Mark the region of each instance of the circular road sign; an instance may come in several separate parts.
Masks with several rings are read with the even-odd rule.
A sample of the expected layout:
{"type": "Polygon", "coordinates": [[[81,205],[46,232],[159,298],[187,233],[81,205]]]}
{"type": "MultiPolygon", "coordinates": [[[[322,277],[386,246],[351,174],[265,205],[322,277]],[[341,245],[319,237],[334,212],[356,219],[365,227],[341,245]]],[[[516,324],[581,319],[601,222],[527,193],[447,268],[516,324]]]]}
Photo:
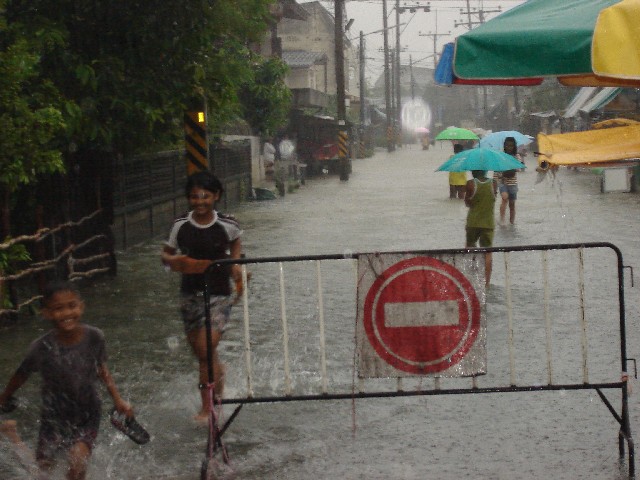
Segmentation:
{"type": "Polygon", "coordinates": [[[481,308],[473,286],[464,274],[451,265],[430,257],[416,257],[395,263],[376,278],[365,297],[363,323],[369,342],[381,358],[396,369],[415,374],[424,374],[441,372],[455,365],[466,355],[476,339],[480,326],[481,308]]]}

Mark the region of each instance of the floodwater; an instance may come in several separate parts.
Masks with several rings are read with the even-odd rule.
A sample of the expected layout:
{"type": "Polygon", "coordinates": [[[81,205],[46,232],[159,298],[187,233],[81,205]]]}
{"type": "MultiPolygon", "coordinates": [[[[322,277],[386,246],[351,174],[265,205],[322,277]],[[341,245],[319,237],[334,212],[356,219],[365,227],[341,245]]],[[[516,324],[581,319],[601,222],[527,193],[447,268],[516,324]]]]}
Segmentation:
{"type": "MultiPolygon", "coordinates": [[[[626,460],[618,461],[617,423],[594,390],[556,391],[272,403],[246,405],[224,437],[237,479],[305,479],[310,478],[381,479],[626,479],[626,460]]],[[[466,209],[461,201],[448,199],[447,174],[433,172],[450,154],[450,145],[446,144],[424,151],[414,146],[391,153],[378,150],[373,158],[355,160],[349,182],[340,182],[336,176],[313,178],[295,192],[273,201],[243,204],[233,210],[244,228],[243,245],[247,258],[300,255],[341,254],[346,258],[322,264],[329,391],[350,391],[354,384],[354,328],[356,293],[352,253],[427,250],[463,247],[466,209]]],[[[183,337],[177,309],[178,276],[162,271],[158,257],[160,239],[119,254],[119,277],[98,280],[83,292],[87,302],[86,321],[106,331],[111,370],[121,390],[152,435],[151,443],[139,447],[112,429],[105,418],[91,462],[90,479],[198,479],[207,432],[191,420],[198,406],[196,367],[183,337]]],[[[561,171],[537,184],[531,156],[528,170],[520,174],[517,225],[496,228],[494,246],[511,246],[610,241],[621,249],[625,264],[638,271],[640,256],[640,195],[625,193],[600,193],[599,177],[588,171],[561,171]]],[[[589,382],[617,382],[620,373],[616,263],[610,249],[585,250],[583,272],[575,267],[576,252],[549,252],[549,295],[552,308],[554,377],[555,383],[579,383],[583,377],[581,353],[588,348],[589,382]],[[582,342],[574,321],[583,308],[590,323],[582,342]],[[579,303],[579,278],[584,277],[585,304],[579,303]]],[[[249,265],[252,277],[249,293],[253,387],[255,395],[281,395],[290,384],[293,393],[317,393],[320,383],[315,266],[285,264],[289,365],[284,361],[278,265],[249,265]]],[[[509,385],[508,320],[513,321],[516,385],[534,385],[546,383],[543,317],[540,252],[512,254],[508,276],[503,253],[494,254],[494,277],[486,298],[488,374],[477,379],[480,386],[509,385]],[[510,282],[512,295],[507,295],[506,281],[510,282]]],[[[243,305],[237,306],[220,352],[228,366],[226,397],[243,396],[247,387],[244,369],[243,305]]],[[[0,381],[9,377],[31,340],[48,328],[36,317],[0,331],[0,381]]],[[[24,440],[32,447],[37,434],[38,382],[32,378],[19,393],[21,407],[13,414],[24,440]]],[[[638,357],[640,298],[626,271],[627,357],[638,357]]],[[[7,448],[0,449],[0,478],[28,478],[7,448]]],[[[639,394],[630,395],[631,432],[637,436],[640,428],[639,394]]],[[[402,388],[433,388],[433,379],[408,379],[402,388]]],[[[442,388],[469,388],[468,379],[442,379],[442,388]]],[[[370,389],[395,390],[396,380],[378,380],[370,389]]],[[[619,412],[619,391],[604,391],[619,412]]]]}

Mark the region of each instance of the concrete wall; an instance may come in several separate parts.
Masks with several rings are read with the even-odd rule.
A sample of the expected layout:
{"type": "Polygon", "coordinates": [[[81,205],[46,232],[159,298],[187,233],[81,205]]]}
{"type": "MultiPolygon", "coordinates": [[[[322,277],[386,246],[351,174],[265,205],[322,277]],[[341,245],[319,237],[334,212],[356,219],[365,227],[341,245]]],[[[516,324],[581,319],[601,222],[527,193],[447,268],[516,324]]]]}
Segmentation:
{"type": "Polygon", "coordinates": [[[253,186],[261,186],[265,181],[265,174],[264,163],[262,155],[262,149],[263,143],[259,137],[253,136],[231,135],[225,135],[222,139],[226,141],[247,140],[250,142],[251,148],[251,178],[253,186]]]}

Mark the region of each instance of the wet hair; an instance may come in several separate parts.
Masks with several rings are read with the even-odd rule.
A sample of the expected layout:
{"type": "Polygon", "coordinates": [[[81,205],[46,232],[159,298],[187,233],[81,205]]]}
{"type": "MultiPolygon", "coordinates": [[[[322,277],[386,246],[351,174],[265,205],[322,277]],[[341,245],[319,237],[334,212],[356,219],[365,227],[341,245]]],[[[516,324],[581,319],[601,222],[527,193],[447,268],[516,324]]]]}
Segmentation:
{"type": "Polygon", "coordinates": [[[200,188],[214,193],[218,193],[222,194],[224,190],[221,182],[215,175],[208,171],[199,171],[189,176],[186,183],[185,192],[186,197],[188,198],[193,188],[200,188]]]}
{"type": "Polygon", "coordinates": [[[514,137],[506,137],[504,140],[503,144],[503,148],[508,144],[506,143],[510,142],[513,144],[514,148],[514,150],[517,150],[517,143],[514,137]]]}
{"type": "Polygon", "coordinates": [[[464,150],[464,146],[461,144],[454,144],[453,149],[454,153],[459,153],[463,151],[464,150]]]}
{"type": "Polygon", "coordinates": [[[46,285],[42,293],[41,306],[46,307],[50,302],[55,295],[61,292],[72,292],[80,298],[82,297],[77,287],[72,282],[61,280],[54,280],[46,285]]]}

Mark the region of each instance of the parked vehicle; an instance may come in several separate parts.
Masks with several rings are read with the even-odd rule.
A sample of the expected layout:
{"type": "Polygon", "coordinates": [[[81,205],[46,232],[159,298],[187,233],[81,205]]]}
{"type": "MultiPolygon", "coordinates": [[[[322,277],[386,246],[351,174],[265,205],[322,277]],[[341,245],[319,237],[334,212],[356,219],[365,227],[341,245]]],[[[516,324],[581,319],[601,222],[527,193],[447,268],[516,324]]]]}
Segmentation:
{"type": "Polygon", "coordinates": [[[298,158],[298,162],[306,165],[306,173],[310,176],[325,172],[330,173],[338,173],[339,162],[338,139],[338,125],[333,117],[317,115],[308,115],[301,112],[296,112],[291,116],[289,131],[292,137],[296,138],[298,158]]]}

